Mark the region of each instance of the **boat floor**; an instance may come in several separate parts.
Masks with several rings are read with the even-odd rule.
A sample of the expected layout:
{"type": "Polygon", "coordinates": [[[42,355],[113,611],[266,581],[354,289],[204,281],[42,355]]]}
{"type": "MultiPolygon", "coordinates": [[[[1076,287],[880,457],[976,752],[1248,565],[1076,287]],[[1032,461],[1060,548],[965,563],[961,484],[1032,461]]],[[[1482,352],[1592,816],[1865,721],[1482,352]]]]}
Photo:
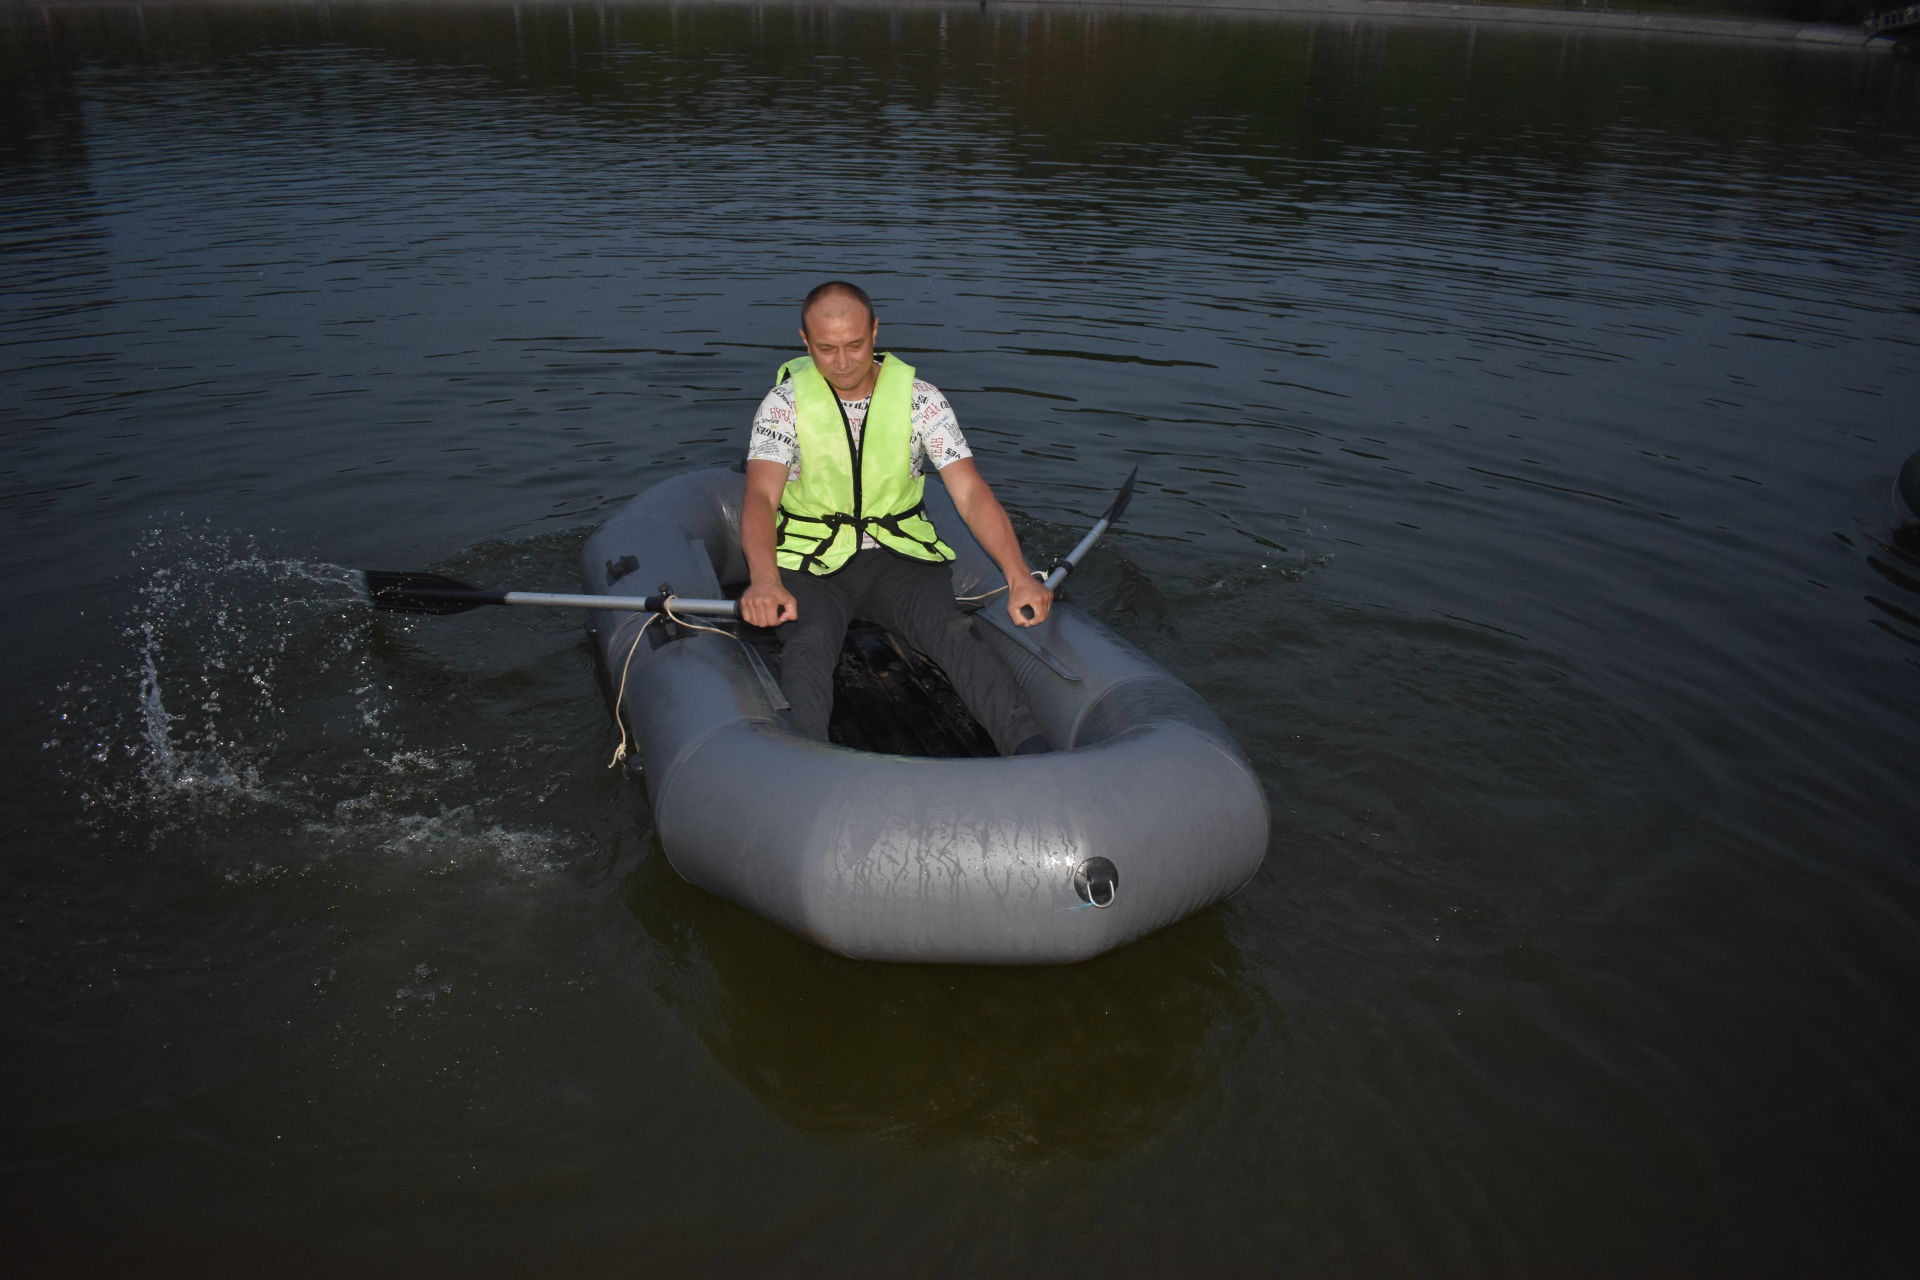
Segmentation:
{"type": "MultiPolygon", "coordinates": [[[[924,757],[990,757],[999,755],[986,731],[967,710],[938,665],[874,623],[857,620],[849,629],[834,675],[835,696],[829,729],[830,740],[838,745],[880,753],[924,757]]],[[[740,632],[777,680],[779,671],[780,646],[773,630],[740,624],[740,632]]]]}

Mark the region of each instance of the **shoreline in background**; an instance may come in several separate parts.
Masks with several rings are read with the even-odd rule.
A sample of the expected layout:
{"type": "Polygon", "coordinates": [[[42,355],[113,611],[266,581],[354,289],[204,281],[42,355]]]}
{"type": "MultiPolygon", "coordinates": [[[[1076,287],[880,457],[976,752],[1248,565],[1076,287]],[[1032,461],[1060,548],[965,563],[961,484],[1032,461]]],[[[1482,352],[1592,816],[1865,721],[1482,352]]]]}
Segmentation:
{"type": "Polygon", "coordinates": [[[1615,10],[1594,4],[1576,8],[1468,3],[1445,3],[1440,0],[1023,0],[1035,6],[1074,8],[1121,8],[1366,17],[1385,17],[1587,27],[1609,30],[1793,43],[1881,52],[1893,49],[1892,40],[1874,38],[1858,25],[1803,23],[1737,16],[1615,10]]]}
{"type": "MultiPolygon", "coordinates": [[[[1859,24],[1813,23],[1734,15],[1603,8],[1610,0],[1583,0],[1581,7],[1488,3],[1449,3],[1444,0],[1005,0],[977,0],[982,9],[1048,8],[1095,10],[1123,9],[1358,18],[1391,18],[1568,27],[1807,45],[1879,53],[1893,50],[1894,40],[1872,36],[1859,24]]],[[[126,7],[143,7],[134,0],[0,0],[0,10],[126,7]]],[[[911,0],[839,0],[849,7],[912,8],[911,0]]],[[[287,2],[283,0],[190,0],[197,7],[287,2]]],[[[534,0],[535,7],[567,0],[534,0]]],[[[152,7],[164,8],[168,0],[153,0],[152,7]]],[[[691,8],[702,0],[679,0],[691,8]]],[[[378,0],[350,0],[370,4],[378,0]]]]}

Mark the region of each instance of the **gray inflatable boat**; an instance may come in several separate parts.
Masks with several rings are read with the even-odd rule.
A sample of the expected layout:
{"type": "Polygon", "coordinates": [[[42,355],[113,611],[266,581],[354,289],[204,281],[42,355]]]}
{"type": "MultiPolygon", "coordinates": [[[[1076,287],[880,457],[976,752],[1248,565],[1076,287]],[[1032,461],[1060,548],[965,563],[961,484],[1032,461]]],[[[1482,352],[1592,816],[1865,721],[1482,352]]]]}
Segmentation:
{"type": "MultiPolygon", "coordinates": [[[[1014,628],[996,600],[976,613],[974,628],[1001,652],[1054,750],[1000,759],[931,665],[875,630],[855,627],[837,673],[834,742],[809,741],[786,727],[771,634],[736,622],[600,610],[591,615],[616,708],[671,865],[687,880],[829,949],[856,958],[911,962],[1025,964],[1077,962],[1139,938],[1232,894],[1258,870],[1269,839],[1269,815],[1260,782],[1220,721],[1197,694],[1066,599],[1038,627],[1014,628]]],[[[680,475],[639,494],[591,537],[582,556],[589,593],[721,598],[748,577],[737,539],[742,474],[719,467],[680,475]]],[[[952,570],[957,597],[979,596],[1004,582],[936,482],[926,485],[926,509],[957,556],[952,570]]]]}

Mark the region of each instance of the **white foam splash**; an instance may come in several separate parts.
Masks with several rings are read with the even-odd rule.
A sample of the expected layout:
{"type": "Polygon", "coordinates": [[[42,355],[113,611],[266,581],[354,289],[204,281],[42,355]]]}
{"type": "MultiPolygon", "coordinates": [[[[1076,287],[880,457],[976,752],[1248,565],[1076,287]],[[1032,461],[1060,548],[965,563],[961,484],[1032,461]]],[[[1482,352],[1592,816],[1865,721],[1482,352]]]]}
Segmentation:
{"type": "Polygon", "coordinates": [[[448,873],[480,867],[513,874],[546,874],[560,869],[567,840],[558,832],[513,829],[487,820],[471,805],[456,806],[429,813],[397,809],[379,796],[352,796],[338,803],[329,817],[307,820],[302,830],[334,846],[371,848],[391,859],[403,859],[430,873],[448,873]]]}
{"type": "Polygon", "coordinates": [[[420,963],[415,966],[411,975],[413,980],[399,987],[394,993],[395,1011],[399,1011],[409,1004],[432,1004],[439,996],[450,994],[453,988],[450,981],[434,981],[434,971],[428,964],[420,963]]]}
{"type": "Polygon", "coordinates": [[[226,871],[229,882],[245,884],[277,879],[289,862],[312,863],[355,853],[400,860],[431,873],[472,866],[523,877],[559,868],[566,839],[555,832],[515,830],[449,798],[473,793],[475,765],[459,747],[428,749],[391,732],[390,674],[379,669],[368,645],[376,615],[365,608],[357,573],[339,566],[264,556],[250,540],[204,531],[156,529],[143,539],[134,556],[150,564],[135,592],[134,618],[121,630],[129,648],[125,664],[66,685],[46,748],[67,753],[83,811],[93,828],[156,846],[181,841],[200,848],[215,829],[238,832],[248,852],[226,871]]]}
{"type": "MultiPolygon", "coordinates": [[[[142,784],[150,797],[168,796],[194,801],[210,797],[216,805],[224,798],[241,798],[264,802],[273,799],[253,762],[221,755],[217,737],[204,736],[191,746],[184,736],[176,738],[176,718],[165,709],[153,623],[141,623],[138,747],[133,752],[142,784]]],[[[211,696],[202,708],[212,725],[218,713],[218,694],[211,696]]]]}
{"type": "Polygon", "coordinates": [[[119,672],[98,673],[64,688],[54,735],[44,745],[57,751],[81,739],[85,759],[71,770],[82,788],[82,808],[97,826],[145,826],[155,834],[252,806],[284,804],[279,786],[269,780],[262,761],[278,741],[280,711],[274,693],[279,664],[302,617],[313,615],[314,585],[343,583],[338,567],[263,557],[253,545],[206,532],[152,529],[133,552],[136,559],[152,563],[134,592],[134,618],[121,630],[131,646],[131,663],[119,672]]]}

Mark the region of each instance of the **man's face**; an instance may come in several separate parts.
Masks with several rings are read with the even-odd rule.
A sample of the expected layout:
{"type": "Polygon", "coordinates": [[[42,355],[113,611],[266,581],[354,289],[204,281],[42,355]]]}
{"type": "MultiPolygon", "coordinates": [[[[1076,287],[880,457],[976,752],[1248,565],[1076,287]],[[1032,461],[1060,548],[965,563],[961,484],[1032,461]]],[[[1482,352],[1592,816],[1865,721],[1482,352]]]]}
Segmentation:
{"type": "Polygon", "coordinates": [[[807,313],[801,335],[816,368],[842,399],[859,399],[870,393],[877,375],[873,362],[877,333],[877,321],[858,302],[848,298],[836,297],[823,300],[807,313]]]}

